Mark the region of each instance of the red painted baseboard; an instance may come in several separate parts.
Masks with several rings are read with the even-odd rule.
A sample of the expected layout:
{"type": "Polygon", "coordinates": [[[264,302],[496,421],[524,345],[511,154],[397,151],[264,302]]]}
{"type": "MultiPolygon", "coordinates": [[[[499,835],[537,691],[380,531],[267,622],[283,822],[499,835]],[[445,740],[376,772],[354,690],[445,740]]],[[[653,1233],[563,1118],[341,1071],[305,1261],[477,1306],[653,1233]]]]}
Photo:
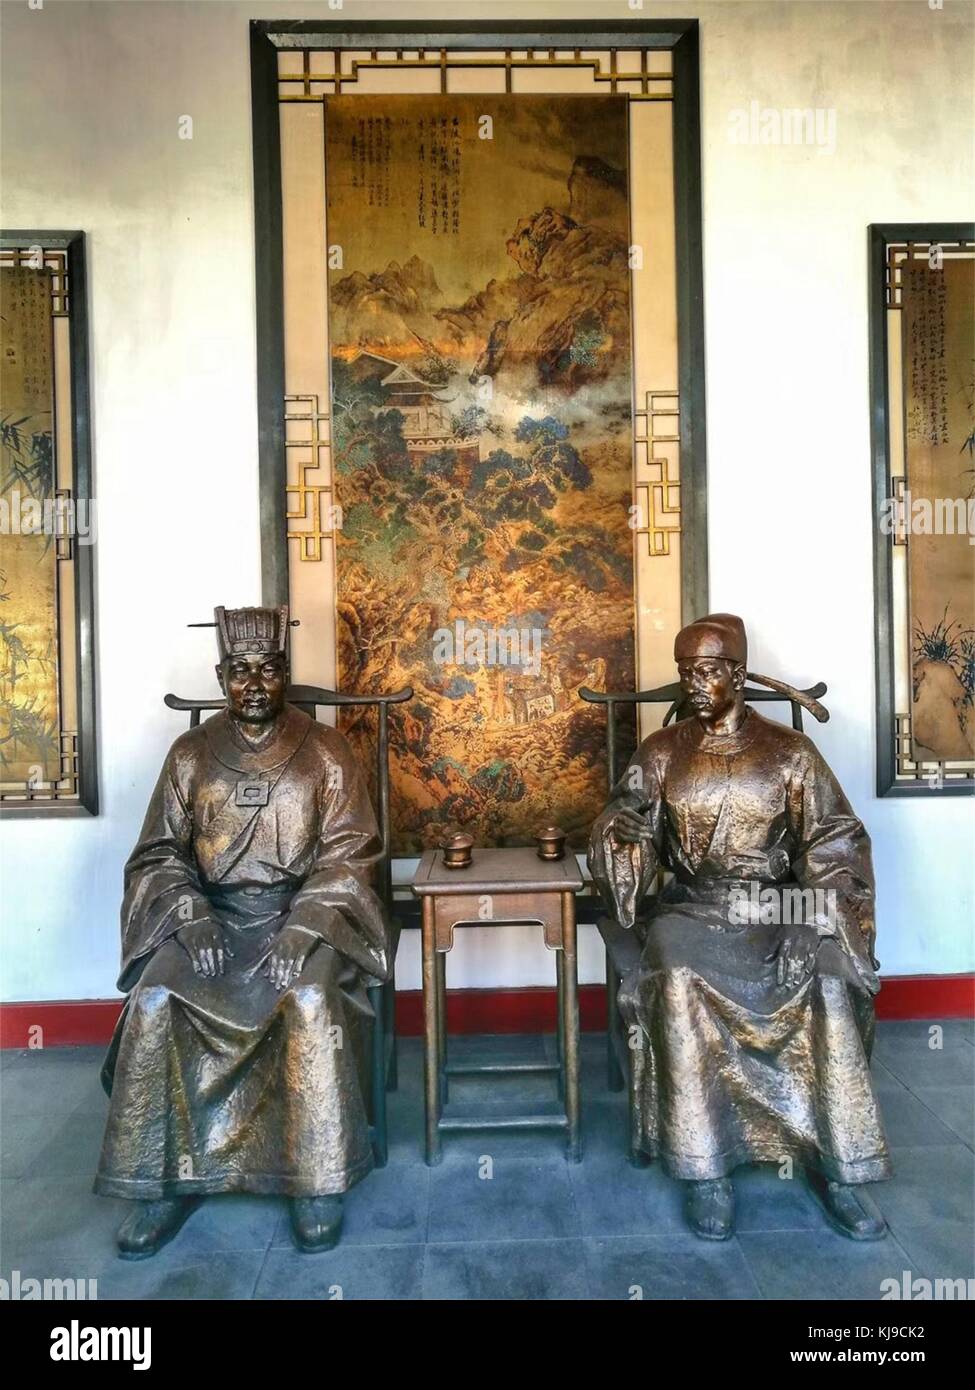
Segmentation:
{"type": "MultiPolygon", "coordinates": [[[[96,1000],[0,1003],[0,1048],[46,1047],[108,1043],[119,1014],[121,1000],[96,1000]]],[[[454,1033],[512,1033],[555,1032],[556,994],[551,987],[503,989],[477,989],[448,992],[448,1029],[454,1033]]],[[[900,1020],[975,1018],[975,975],[885,977],[877,1001],[877,1019],[900,1020]]],[[[606,1027],[605,987],[597,983],[579,987],[580,1025],[584,1031],[600,1031],[606,1027]]],[[[400,991],[397,995],[397,1031],[403,1036],[420,1036],[423,1027],[422,998],[420,991],[400,991]]]]}
{"type": "Polygon", "coordinates": [[[98,1000],[23,1002],[0,1004],[0,1048],[42,1048],[99,1044],[108,1044],[121,1009],[122,1000],[98,1000]]]}
{"type": "Polygon", "coordinates": [[[899,976],[883,978],[881,991],[877,998],[876,1013],[878,1019],[888,1020],[965,1019],[975,1017],[975,974],[936,976],[899,976]]]}

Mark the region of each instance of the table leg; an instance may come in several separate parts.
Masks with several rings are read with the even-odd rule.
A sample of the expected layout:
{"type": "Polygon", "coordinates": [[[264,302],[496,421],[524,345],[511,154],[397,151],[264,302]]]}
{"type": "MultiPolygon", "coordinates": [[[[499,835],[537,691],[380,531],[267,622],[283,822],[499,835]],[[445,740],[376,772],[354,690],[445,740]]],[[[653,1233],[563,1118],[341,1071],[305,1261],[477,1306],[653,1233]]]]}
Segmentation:
{"type": "Polygon", "coordinates": [[[567,1156],[571,1162],[581,1162],[579,1083],[579,1045],[578,980],[574,894],[562,893],[563,991],[563,1030],[565,1054],[565,1103],[568,1126],[567,1156]]]}
{"type": "Polygon", "coordinates": [[[438,1067],[441,1080],[441,1107],[448,1103],[448,1079],[446,1071],[447,1051],[446,988],[446,952],[437,952],[437,1016],[438,1038],[438,1067]]]}
{"type": "Polygon", "coordinates": [[[555,952],[556,964],[557,999],[557,1055],[560,1069],[557,1077],[559,1099],[564,1101],[565,1095],[566,1058],[565,1054],[564,1015],[564,952],[560,949],[555,952]]]}
{"type": "Polygon", "coordinates": [[[426,1164],[433,1167],[441,1161],[441,1146],[439,1128],[440,1111],[440,1056],[438,998],[438,967],[435,948],[434,901],[432,895],[425,895],[422,901],[422,937],[424,1028],[424,1069],[426,1116],[426,1164]]]}

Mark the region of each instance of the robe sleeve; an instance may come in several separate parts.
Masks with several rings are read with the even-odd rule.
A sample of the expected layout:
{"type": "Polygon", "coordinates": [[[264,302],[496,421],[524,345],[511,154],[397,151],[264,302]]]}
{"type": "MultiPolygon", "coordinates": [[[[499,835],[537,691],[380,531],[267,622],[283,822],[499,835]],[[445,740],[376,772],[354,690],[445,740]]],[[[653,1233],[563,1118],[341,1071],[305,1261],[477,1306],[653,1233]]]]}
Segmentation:
{"type": "Polygon", "coordinates": [[[659,820],[662,798],[655,763],[642,746],[636,752],[613,790],[609,804],[593,824],[587,858],[590,873],[603,901],[616,921],[625,929],[633,928],[643,900],[653,885],[660,860],[661,850],[659,820]],[[615,819],[625,808],[638,812],[648,804],[653,839],[637,844],[628,844],[618,840],[614,832],[615,819]]]}
{"type": "Polygon", "coordinates": [[[320,825],[312,868],[291,903],[287,923],[310,931],[366,972],[371,979],[382,983],[390,977],[390,929],[386,909],[375,887],[382,846],[363,776],[351,748],[341,734],[330,729],[320,797],[320,825]]]}
{"type": "Polygon", "coordinates": [[[852,962],[856,975],[871,994],[880,990],[875,956],[874,881],[870,840],[862,822],[855,815],[833,773],[812,743],[807,740],[794,772],[790,795],[790,808],[796,845],[791,872],[800,886],[830,893],[827,932],[852,962]]]}
{"type": "Polygon", "coordinates": [[[217,920],[201,887],[192,849],[192,823],[186,788],[189,765],[178,740],[168,756],[152,795],[139,839],[124,869],[124,894],[121,912],[122,964],[117,987],[124,992],[132,990],[153,953],[189,921],[217,920]]]}

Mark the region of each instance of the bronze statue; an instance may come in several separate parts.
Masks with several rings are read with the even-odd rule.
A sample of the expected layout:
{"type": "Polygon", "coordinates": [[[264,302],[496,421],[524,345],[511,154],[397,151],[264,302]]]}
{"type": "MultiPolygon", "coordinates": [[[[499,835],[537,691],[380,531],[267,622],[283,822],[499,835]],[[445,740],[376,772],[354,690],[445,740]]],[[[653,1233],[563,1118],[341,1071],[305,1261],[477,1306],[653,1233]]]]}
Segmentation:
{"type": "Polygon", "coordinates": [[[127,1259],[150,1256],[175,1234],[202,1196],[229,1191],[289,1196],[294,1240],[303,1251],[332,1248],[341,1234],[342,1194],[373,1166],[367,1117],[371,1014],[366,987],[388,977],[388,921],[371,881],[381,850],[372,808],[353,754],[341,733],[285,703],[288,680],[288,609],[216,609],[220,680],[227,707],[178,739],[169,753],[151,800],[138,843],[125,867],[120,988],[128,995],[102,1074],[112,1101],[94,1190],[135,1203],[117,1234],[119,1251],[127,1259]]]}
{"type": "Polygon", "coordinates": [[[740,618],[715,613],[682,629],[674,648],[682,689],[693,714],[645,738],[593,828],[588,856],[593,879],[617,921],[641,936],[641,961],[622,981],[618,1002],[630,1037],[636,1145],[688,1184],[686,1209],[690,1227],[703,1238],[726,1239],[734,1229],[733,1169],[746,1162],[802,1162],[816,1173],[827,1216],[845,1234],[860,1241],[882,1237],[886,1224],[863,1186],[892,1174],[886,1138],[869,1071],[876,975],[873,878],[869,838],[827,765],[808,737],[763,717],[745,704],[746,634],[740,618]],[[671,876],[658,894],[649,893],[661,869],[671,876]]]}

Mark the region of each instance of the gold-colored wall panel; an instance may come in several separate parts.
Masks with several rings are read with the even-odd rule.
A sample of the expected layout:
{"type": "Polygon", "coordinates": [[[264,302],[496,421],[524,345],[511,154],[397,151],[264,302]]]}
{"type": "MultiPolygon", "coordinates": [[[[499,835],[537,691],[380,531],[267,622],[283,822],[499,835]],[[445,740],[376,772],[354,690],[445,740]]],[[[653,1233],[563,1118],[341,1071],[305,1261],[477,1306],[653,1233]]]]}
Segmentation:
{"type": "MultiPolygon", "coordinates": [[[[931,348],[923,342],[930,324],[918,334],[905,310],[912,276],[943,277],[940,286],[965,273],[971,283],[972,245],[952,242],[940,247],[942,271],[929,266],[930,242],[910,243],[890,242],[886,249],[886,377],[887,381],[886,446],[888,496],[900,502],[888,544],[891,573],[889,638],[893,671],[893,702],[894,786],[925,782],[935,790],[955,782],[970,782],[975,774],[975,761],[969,756],[975,713],[963,679],[970,676],[973,550],[966,535],[929,533],[922,518],[917,535],[915,509],[934,499],[935,509],[970,492],[966,432],[971,430],[971,399],[964,392],[963,343],[971,338],[970,327],[955,333],[955,362],[948,362],[948,341],[945,346],[944,422],[953,442],[933,448],[918,447],[917,419],[913,425],[913,467],[908,456],[907,423],[920,409],[905,390],[913,351],[926,358],[931,348]],[[918,736],[947,728],[949,732],[937,750],[918,736]],[[932,483],[930,459],[919,455],[938,455],[941,481],[932,483]],[[905,343],[905,331],[916,341],[905,343]],[[966,261],[965,271],[953,263],[966,261]]],[[[877,518],[886,536],[891,517],[877,518]]],[[[971,300],[970,289],[960,297],[963,305],[971,300]]]]}
{"type": "MultiPolygon", "coordinates": [[[[0,317],[3,323],[0,488],[3,523],[0,534],[0,799],[4,813],[33,814],[97,809],[93,776],[81,787],[79,767],[82,673],[79,666],[79,644],[88,641],[79,624],[79,559],[90,575],[90,554],[83,547],[94,542],[97,527],[91,499],[75,497],[77,471],[72,439],[78,423],[73,396],[72,321],[74,296],[64,238],[49,246],[40,232],[29,241],[11,236],[0,250],[0,317]]],[[[85,675],[85,699],[90,695],[90,677],[85,675]]]]}

